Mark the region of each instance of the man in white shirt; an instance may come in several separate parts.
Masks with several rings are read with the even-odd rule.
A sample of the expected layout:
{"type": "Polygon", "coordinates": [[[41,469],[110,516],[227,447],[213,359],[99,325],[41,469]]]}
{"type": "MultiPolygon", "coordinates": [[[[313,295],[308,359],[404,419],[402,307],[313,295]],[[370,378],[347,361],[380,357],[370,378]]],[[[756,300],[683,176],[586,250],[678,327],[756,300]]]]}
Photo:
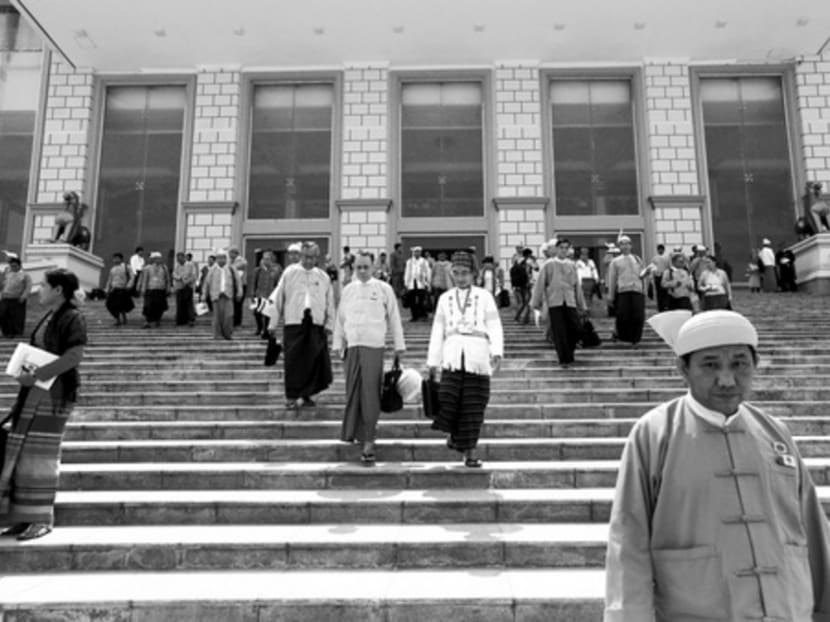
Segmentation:
{"type": "Polygon", "coordinates": [[[810,622],[830,621],[830,529],[810,475],[785,424],[746,402],[758,363],[758,333],[747,319],[735,312],[722,310],[699,313],[676,311],[655,315],[648,321],[676,353],[678,370],[690,389],[685,396],[660,405],[639,419],[630,433],[623,452],[611,514],[606,567],[605,622],[674,622],[698,620],[756,620],[810,622]]]}
{"type": "Polygon", "coordinates": [[[580,255],[576,262],[576,267],[583,293],[585,304],[589,311],[595,295],[598,290],[599,282],[599,274],[595,263],[589,254],[589,249],[586,245],[580,248],[580,255]]]}
{"type": "Polygon", "coordinates": [[[405,287],[411,314],[411,321],[428,320],[428,315],[425,309],[426,298],[430,289],[431,273],[427,260],[421,256],[422,247],[416,246],[411,249],[412,256],[406,263],[404,278],[405,287]]]}
{"type": "Polygon", "coordinates": [[[140,281],[141,273],[145,265],[144,251],[143,247],[139,246],[135,250],[134,254],[130,258],[130,269],[132,273],[132,295],[137,296],[138,288],[140,281]]]}
{"type": "Polygon", "coordinates": [[[233,329],[233,303],[242,298],[242,288],[236,272],[228,262],[228,253],[223,250],[219,250],[214,253],[216,262],[210,269],[207,275],[204,295],[206,299],[210,300],[213,312],[213,325],[214,339],[223,339],[228,340],[232,339],[233,329]]]}
{"type": "Polygon", "coordinates": [[[302,246],[300,264],[286,269],[262,313],[270,318],[268,329],[272,336],[276,334],[280,319],[284,317],[283,337],[284,347],[286,408],[296,408],[316,405],[311,397],[331,385],[332,375],[327,336],[331,333],[334,326],[334,300],[332,286],[327,273],[316,266],[319,255],[318,244],[306,241],[302,246]]]}
{"type": "Polygon", "coordinates": [[[762,247],[759,253],[759,260],[763,266],[762,277],[762,284],[764,292],[776,292],[778,289],[778,281],[776,271],[775,253],[770,240],[765,237],[762,242],[762,247]]]}
{"type": "Polygon", "coordinates": [[[343,289],[334,329],[332,349],[344,362],[346,381],[346,405],[340,439],[347,443],[362,442],[361,462],[368,466],[375,463],[374,447],[377,423],[380,413],[380,400],[383,377],[383,363],[385,340],[387,331],[392,334],[396,356],[402,355],[405,349],[404,336],[396,297],[390,285],[372,277],[372,261],[369,253],[360,251],[353,262],[355,278],[343,289]]]}

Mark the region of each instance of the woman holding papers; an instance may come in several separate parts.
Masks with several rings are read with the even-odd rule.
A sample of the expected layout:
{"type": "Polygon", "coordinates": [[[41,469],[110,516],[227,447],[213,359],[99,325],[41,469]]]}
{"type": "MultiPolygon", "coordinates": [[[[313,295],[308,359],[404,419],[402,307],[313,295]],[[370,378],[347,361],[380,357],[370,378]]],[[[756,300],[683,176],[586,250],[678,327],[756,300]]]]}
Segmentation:
{"type": "Polygon", "coordinates": [[[7,442],[4,462],[0,471],[0,522],[11,526],[0,535],[15,536],[20,540],[38,538],[50,533],[54,520],[54,503],[59,474],[60,446],[66,423],[77,399],[79,384],[78,367],[82,359],[87,337],[84,317],[72,302],[79,285],[77,277],[67,270],[60,269],[45,273],[39,292],[40,302],[48,311],[35,327],[30,340],[32,346],[56,355],[57,359],[50,363],[20,374],[16,378],[21,386],[13,411],[12,426],[7,442]],[[41,383],[51,381],[49,389],[41,388],[41,383]]]}

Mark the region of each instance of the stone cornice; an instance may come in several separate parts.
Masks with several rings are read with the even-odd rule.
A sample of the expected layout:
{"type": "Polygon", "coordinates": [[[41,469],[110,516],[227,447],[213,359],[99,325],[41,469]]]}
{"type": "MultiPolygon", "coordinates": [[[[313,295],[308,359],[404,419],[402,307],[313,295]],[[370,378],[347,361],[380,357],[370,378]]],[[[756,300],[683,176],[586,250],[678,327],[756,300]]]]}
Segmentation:
{"type": "Polygon", "coordinates": [[[652,208],[663,207],[702,206],[706,198],[702,195],[652,195],[647,199],[652,208]]]}
{"type": "Polygon", "coordinates": [[[361,210],[366,211],[388,211],[391,207],[393,203],[392,199],[386,198],[378,199],[339,199],[334,202],[341,212],[361,210]]]}
{"type": "Polygon", "coordinates": [[[494,205],[497,210],[507,209],[540,208],[545,209],[549,204],[549,197],[497,197],[492,199],[494,205]]]}

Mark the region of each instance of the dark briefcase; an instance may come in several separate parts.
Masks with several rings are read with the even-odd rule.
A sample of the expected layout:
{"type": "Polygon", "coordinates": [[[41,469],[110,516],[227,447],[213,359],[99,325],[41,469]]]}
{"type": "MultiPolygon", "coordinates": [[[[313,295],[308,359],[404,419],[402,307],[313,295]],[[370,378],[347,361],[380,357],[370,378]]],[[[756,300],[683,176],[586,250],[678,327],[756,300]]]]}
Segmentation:
{"type": "Polygon", "coordinates": [[[440,384],[431,373],[430,377],[422,381],[422,401],[424,414],[427,418],[434,419],[440,414],[439,390],[440,384]]]}

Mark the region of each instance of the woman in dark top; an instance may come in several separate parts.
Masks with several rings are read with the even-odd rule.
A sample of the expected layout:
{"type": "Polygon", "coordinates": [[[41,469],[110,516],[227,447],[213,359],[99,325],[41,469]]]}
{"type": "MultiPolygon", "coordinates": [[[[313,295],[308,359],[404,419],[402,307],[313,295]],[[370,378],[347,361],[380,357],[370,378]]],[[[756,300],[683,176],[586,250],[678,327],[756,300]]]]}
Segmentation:
{"type": "Polygon", "coordinates": [[[60,446],[66,424],[76,402],[79,385],[78,370],[87,340],[85,319],[72,302],[79,285],[77,277],[70,271],[60,269],[46,273],[40,286],[39,297],[47,312],[34,329],[30,342],[34,346],[58,355],[58,359],[29,373],[23,373],[17,379],[21,387],[13,410],[12,427],[7,440],[4,462],[0,471],[0,520],[11,526],[0,535],[15,535],[20,540],[39,538],[51,532],[54,521],[54,502],[59,480],[60,446]],[[56,379],[48,390],[35,386],[35,381],[44,381],[52,378],[56,379]]]}

